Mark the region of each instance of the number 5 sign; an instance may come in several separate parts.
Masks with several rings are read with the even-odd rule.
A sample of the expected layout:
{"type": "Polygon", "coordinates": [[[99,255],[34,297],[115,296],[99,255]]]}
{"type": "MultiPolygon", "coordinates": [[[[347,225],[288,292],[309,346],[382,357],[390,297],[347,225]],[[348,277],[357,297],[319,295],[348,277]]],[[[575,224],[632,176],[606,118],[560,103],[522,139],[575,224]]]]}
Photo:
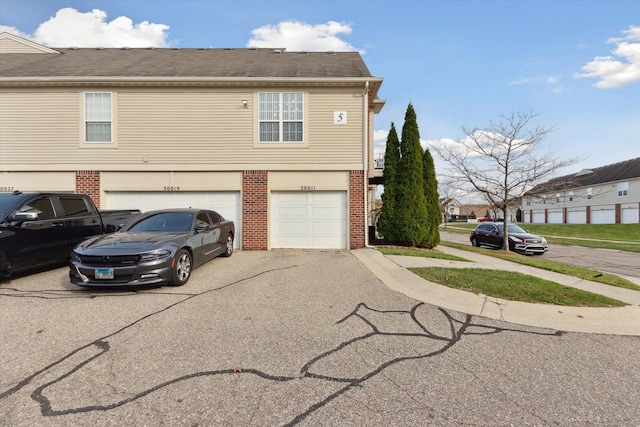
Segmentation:
{"type": "Polygon", "coordinates": [[[347,112],[345,111],[335,111],[334,114],[334,124],[336,125],[347,124],[347,112]]]}

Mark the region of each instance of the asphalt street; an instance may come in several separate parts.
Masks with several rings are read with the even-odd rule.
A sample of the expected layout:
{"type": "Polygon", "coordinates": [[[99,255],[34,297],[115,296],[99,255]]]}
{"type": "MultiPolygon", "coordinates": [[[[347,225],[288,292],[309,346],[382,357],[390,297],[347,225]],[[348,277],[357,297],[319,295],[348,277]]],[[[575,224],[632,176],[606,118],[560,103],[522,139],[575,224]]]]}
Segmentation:
{"type": "MultiPolygon", "coordinates": [[[[563,263],[575,266],[588,268],[604,272],[612,273],[624,276],[640,277],[640,254],[632,252],[628,252],[616,250],[593,248],[577,246],[550,244],[549,249],[542,257],[549,260],[563,263]]],[[[470,245],[469,237],[469,233],[459,233],[455,232],[441,231],[441,240],[446,241],[470,245]]]]}
{"type": "Polygon", "coordinates": [[[574,333],[527,327],[451,311],[417,301],[388,288],[349,251],[238,251],[230,258],[219,258],[196,270],[186,286],[131,290],[99,290],[78,288],[68,282],[66,267],[0,282],[0,426],[284,426],[289,425],[312,426],[463,426],[637,426],[640,422],[640,370],[638,366],[639,337],[574,333]]]}

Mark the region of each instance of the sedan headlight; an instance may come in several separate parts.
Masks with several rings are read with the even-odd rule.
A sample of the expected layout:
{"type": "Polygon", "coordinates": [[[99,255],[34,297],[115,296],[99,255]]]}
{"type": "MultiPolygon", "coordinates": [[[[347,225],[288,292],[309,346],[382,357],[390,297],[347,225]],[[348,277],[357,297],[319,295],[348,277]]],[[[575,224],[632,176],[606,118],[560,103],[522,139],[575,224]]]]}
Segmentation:
{"type": "Polygon", "coordinates": [[[162,250],[161,250],[149,252],[141,254],[141,256],[140,261],[143,262],[157,260],[165,258],[171,256],[171,251],[166,249],[162,250]]]}
{"type": "Polygon", "coordinates": [[[546,239],[544,237],[540,237],[542,243],[547,243],[546,239]]]}
{"type": "Polygon", "coordinates": [[[80,257],[75,251],[72,251],[71,254],[71,259],[72,261],[81,262],[81,258],[80,257]]]}
{"type": "Polygon", "coordinates": [[[513,236],[509,236],[509,239],[517,243],[519,243],[523,242],[523,240],[517,237],[513,236]]]}

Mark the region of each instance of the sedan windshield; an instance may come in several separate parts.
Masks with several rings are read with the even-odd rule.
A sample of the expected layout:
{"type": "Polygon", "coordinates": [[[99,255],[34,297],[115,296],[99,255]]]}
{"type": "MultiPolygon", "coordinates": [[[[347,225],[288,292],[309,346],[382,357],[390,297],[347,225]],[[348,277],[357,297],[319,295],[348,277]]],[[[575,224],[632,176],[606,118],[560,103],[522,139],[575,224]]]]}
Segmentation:
{"type": "MultiPolygon", "coordinates": [[[[515,224],[508,224],[508,233],[528,233],[523,229],[515,224]]],[[[503,233],[504,228],[504,224],[500,223],[501,224],[496,224],[501,234],[502,233],[503,233]]]]}
{"type": "Polygon", "coordinates": [[[144,218],[128,227],[127,227],[122,231],[135,232],[149,231],[164,232],[188,232],[192,230],[193,214],[191,213],[169,212],[167,213],[160,213],[144,218]]]}

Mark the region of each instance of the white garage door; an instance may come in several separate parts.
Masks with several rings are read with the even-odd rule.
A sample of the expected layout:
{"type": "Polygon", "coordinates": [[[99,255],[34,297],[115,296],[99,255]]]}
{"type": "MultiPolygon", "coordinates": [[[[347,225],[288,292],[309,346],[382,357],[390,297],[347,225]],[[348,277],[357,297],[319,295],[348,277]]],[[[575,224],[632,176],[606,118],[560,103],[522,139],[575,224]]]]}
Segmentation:
{"type": "Polygon", "coordinates": [[[548,223],[553,224],[561,224],[563,221],[563,212],[561,211],[550,211],[548,214],[548,223]]]}
{"type": "Polygon", "coordinates": [[[615,210],[611,209],[603,209],[601,210],[591,210],[591,224],[615,224],[615,210]]]}
{"type": "Polygon", "coordinates": [[[347,249],[347,199],[346,192],[271,192],[271,248],[278,248],[347,249]]]}
{"type": "Polygon", "coordinates": [[[172,208],[197,208],[214,210],[227,219],[233,220],[235,224],[236,234],[234,245],[238,249],[242,246],[240,240],[242,235],[241,224],[240,192],[228,192],[108,192],[106,209],[139,209],[144,212],[150,210],[172,208]]]}
{"type": "Polygon", "coordinates": [[[635,224],[639,222],[639,209],[637,208],[623,208],[621,214],[621,222],[624,224],[635,224]]]}
{"type": "Polygon", "coordinates": [[[534,212],[533,214],[533,218],[532,223],[540,224],[541,223],[545,223],[545,215],[544,211],[540,212],[534,212]]]}
{"type": "Polygon", "coordinates": [[[586,224],[586,210],[581,210],[579,211],[568,211],[567,216],[567,223],[572,224],[586,224]]]}

